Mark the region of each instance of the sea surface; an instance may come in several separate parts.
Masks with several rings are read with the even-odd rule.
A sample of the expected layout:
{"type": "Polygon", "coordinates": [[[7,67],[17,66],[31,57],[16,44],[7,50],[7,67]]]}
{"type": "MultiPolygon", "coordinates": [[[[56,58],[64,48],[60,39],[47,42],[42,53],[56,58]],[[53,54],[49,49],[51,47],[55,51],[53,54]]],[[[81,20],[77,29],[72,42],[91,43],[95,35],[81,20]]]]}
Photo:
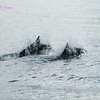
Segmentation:
{"type": "Polygon", "coordinates": [[[47,56],[43,55],[33,56],[27,56],[22,58],[14,59],[8,59],[0,62],[0,100],[100,100],[100,0],[15,0],[0,0],[0,5],[6,5],[12,7],[11,9],[0,9],[0,55],[15,53],[20,51],[27,46],[33,42],[39,34],[43,43],[50,43],[53,49],[50,55],[54,56],[59,54],[63,49],[68,42],[71,46],[76,47],[80,47],[84,48],[87,52],[80,57],[71,59],[51,61],[48,61],[47,56]]]}

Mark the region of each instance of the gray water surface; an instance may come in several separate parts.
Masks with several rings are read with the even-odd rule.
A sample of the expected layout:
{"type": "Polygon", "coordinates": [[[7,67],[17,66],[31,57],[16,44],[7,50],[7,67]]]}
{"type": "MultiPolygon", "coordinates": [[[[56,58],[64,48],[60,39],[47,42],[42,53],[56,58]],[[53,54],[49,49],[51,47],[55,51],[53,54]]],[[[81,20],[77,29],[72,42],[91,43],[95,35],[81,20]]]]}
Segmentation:
{"type": "Polygon", "coordinates": [[[55,51],[59,53],[59,51],[64,43],[66,44],[68,42],[75,46],[80,46],[84,47],[88,52],[81,57],[65,60],[49,61],[40,56],[29,56],[17,59],[8,60],[4,61],[0,61],[0,100],[100,100],[100,42],[100,0],[83,0],[85,1],[79,0],[52,0],[34,1],[30,0],[30,2],[26,0],[18,1],[7,1],[6,2],[2,1],[1,4],[5,3],[13,7],[12,10],[0,10],[0,27],[0,42],[0,55],[15,52],[20,50],[24,47],[29,43],[33,41],[33,37],[37,34],[41,35],[44,41],[49,40],[51,44],[55,51]]]}

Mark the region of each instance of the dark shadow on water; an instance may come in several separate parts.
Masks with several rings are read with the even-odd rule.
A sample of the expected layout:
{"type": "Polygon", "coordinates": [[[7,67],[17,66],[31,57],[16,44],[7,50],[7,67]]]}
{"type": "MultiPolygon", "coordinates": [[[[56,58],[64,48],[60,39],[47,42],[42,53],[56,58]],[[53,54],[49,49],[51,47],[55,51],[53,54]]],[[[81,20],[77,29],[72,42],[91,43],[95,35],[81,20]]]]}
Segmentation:
{"type": "Polygon", "coordinates": [[[20,81],[18,80],[12,80],[7,83],[12,83],[20,81]]]}

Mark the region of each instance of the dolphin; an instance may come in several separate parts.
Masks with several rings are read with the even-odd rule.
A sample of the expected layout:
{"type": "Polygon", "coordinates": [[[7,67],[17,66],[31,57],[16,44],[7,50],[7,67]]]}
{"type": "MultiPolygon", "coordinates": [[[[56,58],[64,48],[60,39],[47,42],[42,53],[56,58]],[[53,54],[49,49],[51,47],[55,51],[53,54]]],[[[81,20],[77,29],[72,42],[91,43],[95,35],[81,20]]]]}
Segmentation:
{"type": "Polygon", "coordinates": [[[66,59],[78,56],[86,52],[83,48],[79,48],[73,47],[73,48],[69,46],[68,42],[62,53],[57,57],[55,58],[58,59],[66,59]]]}
{"type": "Polygon", "coordinates": [[[38,54],[36,55],[41,54],[43,54],[43,51],[48,50],[48,52],[51,48],[51,46],[50,45],[42,44],[40,41],[40,36],[38,36],[35,42],[30,45],[19,53],[19,57],[23,57],[29,55],[38,54]]]}

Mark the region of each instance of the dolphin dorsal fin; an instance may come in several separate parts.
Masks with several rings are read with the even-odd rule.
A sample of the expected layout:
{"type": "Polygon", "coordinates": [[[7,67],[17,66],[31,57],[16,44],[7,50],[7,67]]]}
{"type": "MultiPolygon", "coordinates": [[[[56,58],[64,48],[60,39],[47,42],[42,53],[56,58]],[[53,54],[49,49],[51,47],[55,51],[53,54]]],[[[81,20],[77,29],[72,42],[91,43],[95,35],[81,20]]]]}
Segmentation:
{"type": "Polygon", "coordinates": [[[36,40],[37,45],[39,42],[40,44],[40,36],[38,36],[36,40]]]}
{"type": "Polygon", "coordinates": [[[69,48],[69,44],[67,42],[66,47],[67,48],[69,48]]]}

